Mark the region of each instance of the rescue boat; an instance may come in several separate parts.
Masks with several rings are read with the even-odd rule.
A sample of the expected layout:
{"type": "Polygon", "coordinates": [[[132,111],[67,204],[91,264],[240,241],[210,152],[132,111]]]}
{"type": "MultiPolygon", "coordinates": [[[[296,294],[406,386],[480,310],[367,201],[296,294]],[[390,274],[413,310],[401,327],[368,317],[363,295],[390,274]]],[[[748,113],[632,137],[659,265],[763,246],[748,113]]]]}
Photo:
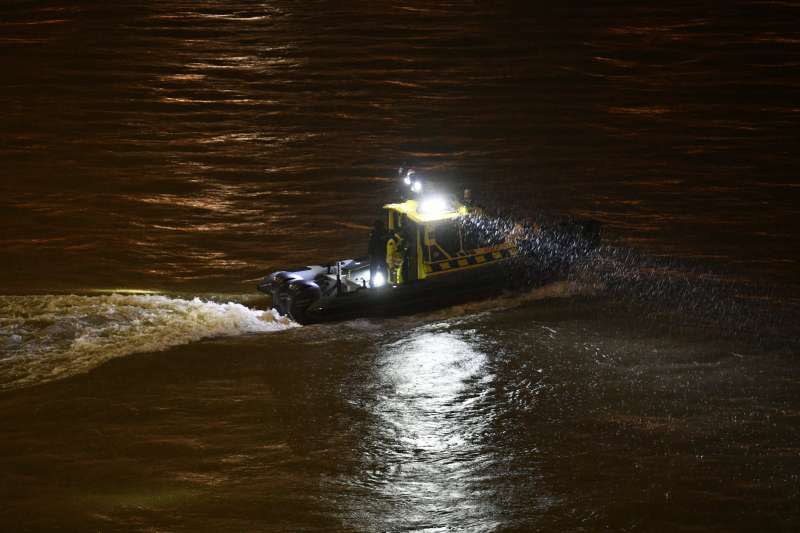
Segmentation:
{"type": "Polygon", "coordinates": [[[513,262],[525,251],[514,231],[498,235],[475,230],[474,223],[481,218],[482,210],[470,205],[468,191],[463,200],[442,194],[421,194],[420,182],[404,178],[417,197],[383,205],[380,219],[387,232],[385,251],[385,270],[378,270],[372,280],[369,256],[274,272],[258,283],[258,290],[272,297],[272,308],[301,324],[361,317],[409,314],[493,296],[513,285],[513,262]]]}

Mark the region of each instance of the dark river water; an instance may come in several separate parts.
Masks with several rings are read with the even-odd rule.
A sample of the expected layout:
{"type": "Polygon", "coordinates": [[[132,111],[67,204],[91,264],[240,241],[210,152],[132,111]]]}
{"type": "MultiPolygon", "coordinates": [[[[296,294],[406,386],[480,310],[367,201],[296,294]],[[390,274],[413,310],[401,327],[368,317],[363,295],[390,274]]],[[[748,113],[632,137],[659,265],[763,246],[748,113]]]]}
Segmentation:
{"type": "Polygon", "coordinates": [[[0,531],[800,531],[800,135],[800,1],[674,2],[648,7],[636,2],[394,1],[8,1],[0,12],[0,531]],[[604,223],[604,245],[574,277],[521,294],[404,317],[301,326],[273,314],[254,288],[260,276],[286,266],[363,255],[370,222],[392,196],[402,164],[455,191],[470,187],[480,202],[507,216],[590,217],[604,223]]]}

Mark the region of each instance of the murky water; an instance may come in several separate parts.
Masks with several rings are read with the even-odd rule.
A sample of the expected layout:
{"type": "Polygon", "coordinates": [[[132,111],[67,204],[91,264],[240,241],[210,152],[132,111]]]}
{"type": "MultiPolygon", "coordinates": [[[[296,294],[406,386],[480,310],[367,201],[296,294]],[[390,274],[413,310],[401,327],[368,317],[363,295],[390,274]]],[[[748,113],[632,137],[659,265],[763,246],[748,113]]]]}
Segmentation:
{"type": "MultiPolygon", "coordinates": [[[[649,8],[609,2],[544,6],[505,2],[140,2],[11,2],[0,7],[0,162],[0,525],[2,530],[203,531],[598,531],[793,531],[800,528],[798,292],[798,84],[800,3],[790,2],[689,3],[649,8]],[[374,213],[394,191],[395,167],[406,164],[454,189],[471,188],[481,202],[509,218],[564,215],[593,217],[604,222],[605,247],[582,257],[573,278],[525,293],[409,317],[300,327],[270,313],[253,287],[260,276],[281,267],[361,254],[374,213]]],[[[535,250],[548,260],[575,259],[570,243],[544,241],[535,250]]]]}

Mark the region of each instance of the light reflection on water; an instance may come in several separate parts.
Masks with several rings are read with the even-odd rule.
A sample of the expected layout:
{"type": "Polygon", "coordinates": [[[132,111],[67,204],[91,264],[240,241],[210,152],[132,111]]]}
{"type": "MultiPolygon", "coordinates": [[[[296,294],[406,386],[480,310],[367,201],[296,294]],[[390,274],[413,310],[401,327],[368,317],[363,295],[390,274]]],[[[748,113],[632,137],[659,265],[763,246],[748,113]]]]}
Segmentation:
{"type": "Polygon", "coordinates": [[[374,408],[378,446],[366,453],[383,457],[366,457],[364,462],[383,463],[384,467],[369,479],[373,489],[387,505],[374,520],[381,522],[380,527],[438,530],[454,523],[485,530],[496,526],[493,499],[476,485],[484,468],[494,463],[493,453],[483,441],[495,418],[492,396],[494,376],[488,365],[489,356],[483,348],[484,340],[474,331],[454,331],[444,323],[413,330],[409,336],[386,346],[379,357],[377,378],[383,391],[374,408]]]}

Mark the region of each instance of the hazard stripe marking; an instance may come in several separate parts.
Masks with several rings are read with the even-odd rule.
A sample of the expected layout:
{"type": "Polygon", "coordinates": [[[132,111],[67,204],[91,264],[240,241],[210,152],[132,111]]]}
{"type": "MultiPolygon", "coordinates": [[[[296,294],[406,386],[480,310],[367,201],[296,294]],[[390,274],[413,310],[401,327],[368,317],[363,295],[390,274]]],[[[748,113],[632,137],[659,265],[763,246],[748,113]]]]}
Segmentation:
{"type": "Polygon", "coordinates": [[[437,262],[427,263],[424,264],[424,269],[427,273],[444,271],[478,265],[510,257],[514,254],[514,250],[506,248],[498,251],[491,252],[449,260],[442,260],[437,262]]]}

